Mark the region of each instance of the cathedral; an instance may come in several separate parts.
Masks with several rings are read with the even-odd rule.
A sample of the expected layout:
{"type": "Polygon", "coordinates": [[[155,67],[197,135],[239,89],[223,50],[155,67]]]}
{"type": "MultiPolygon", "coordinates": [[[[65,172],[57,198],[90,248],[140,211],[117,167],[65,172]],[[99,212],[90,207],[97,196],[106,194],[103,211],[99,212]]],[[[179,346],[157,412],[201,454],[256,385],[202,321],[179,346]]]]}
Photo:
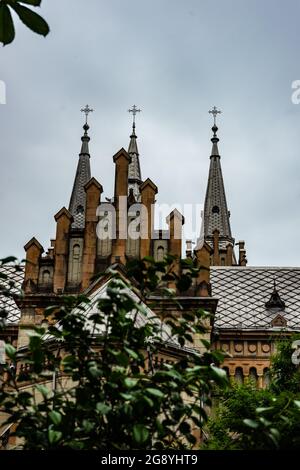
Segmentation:
{"type": "MultiPolygon", "coordinates": [[[[87,106],[82,110],[86,115],[75,177],[68,207],[63,206],[54,216],[56,227],[56,235],[46,252],[36,237],[29,240],[24,247],[27,261],[23,270],[17,272],[11,265],[3,265],[0,270],[15,280],[15,289],[22,288],[25,296],[13,302],[0,295],[0,308],[4,306],[9,312],[5,329],[0,334],[0,340],[9,341],[19,347],[25,347],[28,341],[27,332],[35,325],[43,324],[45,307],[59,303],[61,296],[82,293],[93,295],[101,286],[101,280],[95,283],[94,277],[112,265],[126,276],[124,268],[128,260],[151,256],[157,261],[162,260],[166,254],[192,259],[199,270],[198,276],[189,290],[177,297],[185,311],[202,308],[211,313],[213,319],[208,326],[208,335],[213,347],[227,354],[222,366],[231,379],[241,383],[253,379],[259,388],[267,386],[270,361],[278,337],[300,331],[300,268],[248,266],[244,241],[237,241],[231,231],[230,217],[222,171],[216,118],[219,111],[214,107],[210,112],[213,118],[211,155],[202,159],[202,168],[209,167],[206,192],[200,233],[193,250],[189,240],[185,250],[182,246],[184,218],[176,208],[167,217],[168,230],[163,230],[154,226],[155,201],[158,188],[150,178],[142,178],[135,119],[138,110],[135,105],[130,111],[133,116],[133,124],[127,152],[123,147],[112,157],[115,174],[114,193],[110,199],[101,200],[102,184],[91,173],[90,163],[88,114],[92,110],[87,106]]],[[[174,308],[168,299],[160,298],[156,314],[161,309],[174,308]]]]}

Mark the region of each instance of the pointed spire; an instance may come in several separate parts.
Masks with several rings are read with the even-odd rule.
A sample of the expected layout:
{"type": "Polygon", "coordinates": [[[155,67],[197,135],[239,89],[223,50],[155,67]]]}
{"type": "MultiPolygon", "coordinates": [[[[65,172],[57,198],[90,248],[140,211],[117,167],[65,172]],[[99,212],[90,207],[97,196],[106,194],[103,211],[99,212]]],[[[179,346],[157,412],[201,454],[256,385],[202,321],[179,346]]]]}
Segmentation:
{"type": "Polygon", "coordinates": [[[220,157],[218,147],[219,138],[217,136],[218,127],[215,124],[212,128],[213,134],[213,136],[211,140],[212,144],[211,158],[212,156],[216,156],[220,157]]]}
{"type": "Polygon", "coordinates": [[[128,153],[130,154],[134,154],[139,155],[137,144],[137,137],[135,133],[135,122],[133,122],[132,133],[130,136],[130,141],[128,149],[128,153]]]}
{"type": "Polygon", "coordinates": [[[140,194],[139,187],[142,182],[139,158],[139,155],[137,143],[137,137],[135,131],[136,126],[135,123],[135,117],[137,113],[142,111],[139,108],[138,110],[135,104],[133,107],[127,111],[133,115],[132,133],[130,137],[130,141],[128,149],[128,153],[131,158],[131,162],[128,169],[128,192],[131,188],[136,199],[136,200],[140,200],[140,194]]]}
{"type": "Polygon", "coordinates": [[[89,155],[89,146],[88,144],[90,140],[90,136],[89,138],[87,131],[88,133],[89,127],[87,123],[83,126],[84,131],[84,135],[81,138],[82,143],[80,155],[86,154],[89,155]]]}
{"type": "Polygon", "coordinates": [[[84,134],[81,138],[82,144],[74,182],[69,206],[69,210],[73,217],[73,222],[71,226],[73,228],[84,228],[85,222],[86,196],[84,186],[91,178],[90,161],[89,144],[90,138],[88,134],[89,126],[87,122],[88,114],[93,111],[86,104],[86,107],[80,110],[85,113],[86,119],[83,127],[84,131],[84,134]]]}
{"type": "MultiPolygon", "coordinates": [[[[212,149],[210,159],[210,166],[206,193],[200,236],[198,244],[205,241],[213,248],[214,233],[217,229],[219,235],[218,239],[219,251],[226,250],[228,243],[234,244],[234,240],[231,233],[230,220],[229,221],[230,214],[228,210],[220,160],[220,156],[218,148],[219,139],[217,136],[218,127],[216,125],[216,116],[222,112],[213,107],[214,108],[208,112],[214,116],[214,124],[212,128],[213,133],[212,142],[212,149]]],[[[234,258],[232,262],[236,262],[234,258]]]]}
{"type": "Polygon", "coordinates": [[[217,114],[221,114],[222,111],[217,109],[215,105],[212,109],[213,110],[209,110],[208,113],[213,115],[214,120],[214,124],[212,128],[213,133],[213,137],[211,140],[213,144],[212,149],[211,156],[219,156],[218,145],[219,140],[217,136],[218,127],[216,125],[216,120],[217,114]]]}

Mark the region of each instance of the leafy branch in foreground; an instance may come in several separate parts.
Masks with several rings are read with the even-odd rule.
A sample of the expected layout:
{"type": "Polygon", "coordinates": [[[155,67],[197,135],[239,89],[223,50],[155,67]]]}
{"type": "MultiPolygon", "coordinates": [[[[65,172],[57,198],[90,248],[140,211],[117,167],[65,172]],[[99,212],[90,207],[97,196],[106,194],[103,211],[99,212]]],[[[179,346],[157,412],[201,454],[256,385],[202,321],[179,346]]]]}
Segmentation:
{"type": "Polygon", "coordinates": [[[23,4],[38,7],[41,5],[41,0],[0,0],[0,42],[6,45],[12,42],[15,37],[15,29],[11,12],[12,9],[19,18],[29,29],[38,34],[45,36],[49,33],[49,27],[46,21],[34,11],[23,4]]]}
{"type": "Polygon", "coordinates": [[[206,430],[207,438],[203,448],[212,449],[233,450],[237,449],[252,450],[282,449],[299,450],[300,446],[300,378],[299,367],[291,362],[293,351],[292,344],[295,339],[299,339],[299,334],[288,338],[283,338],[277,342],[277,352],[271,359],[271,384],[266,390],[257,389],[253,383],[241,385],[234,385],[219,393],[217,408],[215,415],[210,418],[206,430]]]}
{"type": "MultiPolygon", "coordinates": [[[[226,383],[226,374],[215,365],[220,359],[220,354],[208,351],[202,355],[193,345],[193,337],[204,332],[202,311],[191,312],[178,318],[169,316],[168,324],[162,322],[145,303],[145,292],[153,291],[173,297],[175,293],[165,286],[171,279],[180,286],[180,280],[170,267],[175,260],[167,257],[164,262],[156,263],[150,258],[129,267],[133,282],[121,278],[117,272],[111,271],[111,277],[94,295],[65,297],[63,304],[48,308],[46,314],[50,324],[48,330],[36,326],[31,333],[28,347],[17,351],[9,344],[6,348],[6,353],[12,363],[18,365],[13,371],[7,363],[4,368],[0,389],[0,412],[7,416],[6,424],[14,424],[20,447],[24,449],[129,449],[190,448],[196,444],[197,438],[207,419],[207,411],[211,404],[210,393],[215,384],[222,386],[226,383]]],[[[196,273],[190,268],[190,282],[196,273]]]]}

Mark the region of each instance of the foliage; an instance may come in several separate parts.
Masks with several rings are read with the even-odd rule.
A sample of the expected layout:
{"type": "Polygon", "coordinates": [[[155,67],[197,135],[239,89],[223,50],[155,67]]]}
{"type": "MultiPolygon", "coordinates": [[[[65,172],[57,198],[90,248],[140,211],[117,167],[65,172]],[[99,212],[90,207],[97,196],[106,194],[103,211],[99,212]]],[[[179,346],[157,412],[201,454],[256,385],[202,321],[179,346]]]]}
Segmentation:
{"type": "Polygon", "coordinates": [[[208,438],[203,448],[214,449],[242,449],[246,450],[253,449],[300,449],[300,409],[299,370],[291,361],[293,351],[292,344],[296,337],[280,340],[277,345],[277,351],[271,361],[271,383],[268,390],[259,390],[251,383],[243,385],[234,385],[224,391],[220,391],[219,402],[214,416],[209,419],[207,427],[208,438]]]}
{"type": "Polygon", "coordinates": [[[272,357],[271,364],[271,389],[276,393],[285,390],[296,393],[300,393],[300,369],[295,366],[291,359],[294,352],[292,345],[295,340],[300,340],[300,334],[295,334],[291,338],[279,340],[276,345],[277,353],[272,357]]]}
{"type": "Polygon", "coordinates": [[[45,36],[49,33],[49,26],[43,18],[34,11],[23,4],[32,6],[33,7],[39,7],[41,4],[41,0],[0,0],[0,42],[6,45],[12,42],[15,37],[15,29],[11,13],[11,9],[16,13],[19,18],[29,29],[38,34],[45,36]]]}
{"type": "MultiPolygon", "coordinates": [[[[215,384],[222,386],[226,383],[226,374],[215,365],[220,359],[220,354],[210,352],[200,355],[192,346],[193,335],[204,332],[203,321],[204,313],[199,311],[184,313],[177,319],[170,316],[163,325],[150,311],[142,300],[146,294],[152,291],[172,298],[175,292],[166,287],[166,282],[171,280],[179,287],[181,280],[173,271],[175,259],[169,258],[157,264],[152,258],[131,264],[128,268],[128,274],[133,278],[131,283],[122,278],[114,271],[109,272],[112,277],[107,286],[107,295],[102,297],[95,306],[85,295],[65,297],[62,304],[47,308],[46,314],[51,324],[48,330],[37,326],[30,335],[29,347],[17,351],[9,344],[6,348],[6,353],[12,363],[17,365],[16,370],[5,364],[0,390],[0,411],[7,414],[7,424],[16,423],[15,435],[23,439],[23,449],[119,449],[188,448],[196,444],[195,433],[202,428],[207,418],[206,411],[210,404],[210,391],[215,384]],[[157,367],[154,360],[162,348],[167,352],[172,350],[176,353],[172,363],[165,362],[157,367]]],[[[191,282],[196,273],[193,267],[184,264],[186,275],[182,286],[186,289],[188,277],[191,282]]]]}

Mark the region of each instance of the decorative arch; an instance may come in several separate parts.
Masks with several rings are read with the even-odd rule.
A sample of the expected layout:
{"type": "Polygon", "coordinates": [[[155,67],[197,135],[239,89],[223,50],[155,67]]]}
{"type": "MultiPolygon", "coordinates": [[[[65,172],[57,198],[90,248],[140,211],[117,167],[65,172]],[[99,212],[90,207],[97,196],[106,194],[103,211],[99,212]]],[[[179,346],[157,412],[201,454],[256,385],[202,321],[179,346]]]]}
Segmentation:
{"type": "Polygon", "coordinates": [[[264,367],[263,374],[263,388],[267,388],[270,384],[270,370],[267,366],[265,369],[264,367]]]}
{"type": "Polygon", "coordinates": [[[242,367],[236,367],[235,372],[235,376],[234,374],[235,380],[235,382],[240,385],[244,383],[244,375],[242,367]]]}
{"type": "Polygon", "coordinates": [[[251,367],[249,370],[249,381],[256,386],[258,385],[258,378],[257,369],[255,367],[251,367]]]}
{"type": "Polygon", "coordinates": [[[157,261],[163,261],[165,254],[165,248],[161,245],[157,247],[157,253],[156,255],[157,261]]]}

